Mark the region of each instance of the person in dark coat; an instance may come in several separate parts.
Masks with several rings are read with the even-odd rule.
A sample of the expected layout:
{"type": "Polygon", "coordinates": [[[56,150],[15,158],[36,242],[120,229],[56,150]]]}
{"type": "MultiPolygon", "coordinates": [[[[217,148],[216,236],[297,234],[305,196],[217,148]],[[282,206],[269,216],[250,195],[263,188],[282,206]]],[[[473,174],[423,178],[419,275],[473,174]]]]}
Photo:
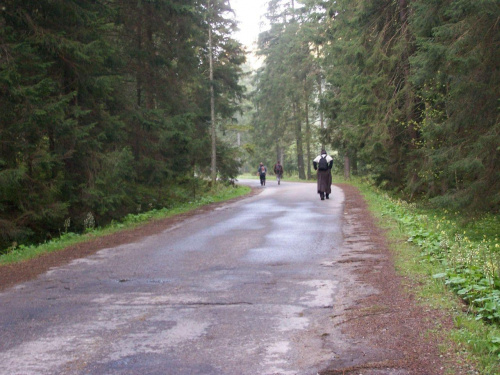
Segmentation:
{"type": "Polygon", "coordinates": [[[280,181],[282,177],[283,173],[283,166],[281,165],[279,160],[278,160],[274,167],[274,172],[276,176],[278,183],[278,185],[280,185],[280,181]]]}
{"type": "Polygon", "coordinates": [[[319,194],[321,200],[328,199],[331,193],[331,189],[332,179],[331,171],[333,164],[333,158],[327,154],[326,150],[322,150],[320,155],[317,156],[313,161],[313,166],[316,171],[317,169],[317,191],[319,194]]]}

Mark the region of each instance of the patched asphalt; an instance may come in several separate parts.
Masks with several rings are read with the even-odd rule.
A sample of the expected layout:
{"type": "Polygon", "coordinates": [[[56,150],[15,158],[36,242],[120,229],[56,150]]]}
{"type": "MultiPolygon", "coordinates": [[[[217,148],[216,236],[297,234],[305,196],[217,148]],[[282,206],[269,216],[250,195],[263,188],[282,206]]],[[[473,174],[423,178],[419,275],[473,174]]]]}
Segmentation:
{"type": "MultiPolygon", "coordinates": [[[[251,374],[317,374],[349,349],[349,343],[332,321],[360,295],[373,293],[368,289],[346,293],[346,282],[354,282],[353,278],[337,260],[343,255],[342,221],[344,197],[341,188],[333,187],[331,199],[320,201],[315,184],[281,182],[281,186],[269,179],[262,193],[189,218],[162,232],[125,245],[104,249],[93,255],[50,270],[36,279],[6,290],[0,294],[0,374],[251,374]]],[[[258,186],[259,181],[243,181],[258,186]]]]}

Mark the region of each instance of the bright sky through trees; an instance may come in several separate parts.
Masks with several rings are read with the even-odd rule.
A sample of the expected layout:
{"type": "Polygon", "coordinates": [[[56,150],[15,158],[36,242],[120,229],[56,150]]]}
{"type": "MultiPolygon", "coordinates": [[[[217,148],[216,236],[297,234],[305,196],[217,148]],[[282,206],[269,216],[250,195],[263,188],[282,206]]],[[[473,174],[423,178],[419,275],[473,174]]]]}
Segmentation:
{"type": "MultiPolygon", "coordinates": [[[[263,16],[266,10],[267,4],[267,0],[231,0],[230,2],[231,6],[235,12],[238,23],[239,31],[235,34],[235,38],[245,45],[248,51],[252,51],[255,50],[255,44],[259,34],[266,27],[260,24],[265,20],[263,16]]],[[[249,62],[251,65],[255,65],[255,59],[253,55],[248,57],[249,62]]]]}

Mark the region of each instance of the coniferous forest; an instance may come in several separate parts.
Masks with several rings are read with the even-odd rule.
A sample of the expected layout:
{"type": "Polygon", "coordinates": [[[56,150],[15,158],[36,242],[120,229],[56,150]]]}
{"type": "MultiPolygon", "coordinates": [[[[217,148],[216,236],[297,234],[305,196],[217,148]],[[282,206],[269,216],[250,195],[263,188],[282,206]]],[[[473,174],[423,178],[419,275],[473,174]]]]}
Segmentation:
{"type": "Polygon", "coordinates": [[[251,91],[245,92],[242,82],[245,57],[243,46],[232,37],[236,26],[229,0],[4,0],[0,9],[0,249],[16,243],[42,241],[70,224],[73,231],[82,230],[89,213],[100,225],[141,209],[164,207],[202,188],[211,171],[211,92],[213,88],[217,123],[217,174],[222,181],[237,176],[241,161],[255,167],[262,158],[268,164],[283,159],[286,172],[295,171],[301,179],[312,178],[311,163],[322,145],[336,155],[336,165],[343,173],[366,176],[379,186],[412,199],[427,199],[433,204],[459,210],[498,212],[500,205],[500,70],[500,3],[496,0],[269,0],[265,17],[268,28],[259,35],[258,51],[263,63],[253,76],[251,91]],[[248,141],[239,149],[225,139],[219,124],[232,122],[239,111],[247,119],[248,141]],[[210,44],[213,52],[213,75],[210,71],[210,44]]]}
{"type": "Polygon", "coordinates": [[[260,34],[258,50],[265,63],[257,73],[254,92],[256,134],[269,140],[260,152],[272,146],[273,151],[268,160],[284,159],[289,162],[285,169],[295,168],[301,178],[311,178],[311,163],[322,144],[331,152],[338,152],[338,165],[342,174],[345,166],[349,174],[370,176],[377,185],[402,194],[408,199],[430,199],[434,204],[455,209],[498,211],[500,200],[500,121],[500,2],[493,0],[333,0],[270,0],[267,16],[269,30],[260,34]]]}
{"type": "MultiPolygon", "coordinates": [[[[231,37],[235,24],[227,1],[169,0],[46,0],[34,1],[8,0],[1,3],[0,16],[0,228],[2,249],[14,242],[43,240],[67,226],[74,231],[82,230],[86,219],[95,220],[99,226],[132,212],[168,206],[172,200],[185,199],[186,194],[196,194],[197,176],[209,175],[211,157],[210,118],[210,87],[213,82],[218,118],[228,117],[236,110],[243,88],[237,83],[245,56],[240,44],[231,37]],[[208,27],[213,29],[214,58],[213,81],[209,80],[208,27]]],[[[232,147],[222,144],[218,146],[219,176],[225,178],[236,175],[238,168],[232,147]]]]}

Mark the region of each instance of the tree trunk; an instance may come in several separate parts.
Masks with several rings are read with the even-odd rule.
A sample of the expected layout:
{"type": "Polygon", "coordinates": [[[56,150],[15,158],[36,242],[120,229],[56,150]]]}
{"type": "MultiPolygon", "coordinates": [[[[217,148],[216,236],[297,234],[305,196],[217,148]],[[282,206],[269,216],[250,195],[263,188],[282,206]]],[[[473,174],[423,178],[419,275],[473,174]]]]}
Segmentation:
{"type": "Polygon", "coordinates": [[[312,177],[311,164],[311,129],[309,119],[309,105],[307,95],[305,98],[305,109],[306,131],[306,149],[307,171],[307,179],[311,179],[312,177]]]}
{"type": "MultiPolygon", "coordinates": [[[[212,31],[212,21],[210,18],[209,23],[209,61],[210,95],[211,117],[211,142],[212,140],[211,149],[211,174],[212,186],[215,186],[217,174],[216,171],[216,135],[215,112],[215,98],[213,80],[213,66],[212,31]]],[[[210,14],[211,0],[208,0],[208,9],[210,14]]]]}
{"type": "Polygon", "coordinates": [[[297,163],[298,167],[299,179],[306,179],[305,171],[304,166],[303,143],[302,134],[301,123],[300,119],[298,115],[297,104],[293,102],[293,117],[295,122],[296,128],[296,135],[297,157],[297,163]]]}
{"type": "Polygon", "coordinates": [[[350,161],[352,172],[352,173],[355,177],[358,173],[358,163],[357,150],[352,150],[352,156],[350,161]]]}
{"type": "MultiPolygon", "coordinates": [[[[412,53],[412,49],[411,32],[408,26],[408,0],[399,0],[401,32],[404,37],[406,45],[405,52],[403,55],[404,61],[404,67],[405,85],[410,86],[410,77],[411,73],[409,60],[412,53]]],[[[418,99],[411,94],[415,91],[411,89],[406,89],[405,98],[405,108],[407,124],[407,133],[410,139],[408,146],[410,150],[415,150],[419,135],[414,124],[414,119],[417,112],[416,110],[418,99]]],[[[411,185],[418,180],[418,175],[415,168],[409,177],[411,185]]],[[[415,159],[415,155],[410,155],[409,158],[410,163],[413,163],[415,159]]]]}
{"type": "MultiPolygon", "coordinates": [[[[139,16],[139,20],[137,24],[136,32],[137,42],[138,59],[139,59],[138,64],[139,68],[136,73],[136,102],[137,108],[141,108],[142,104],[143,86],[142,74],[144,73],[144,63],[141,56],[142,56],[143,42],[142,35],[143,31],[142,26],[143,22],[142,12],[139,16]]],[[[134,128],[135,134],[133,134],[134,139],[133,142],[134,145],[133,150],[135,160],[138,161],[140,158],[140,138],[141,127],[138,119],[134,120],[134,128]]]]}
{"type": "MultiPolygon", "coordinates": [[[[322,88],[322,78],[321,73],[318,73],[317,79],[318,85],[318,93],[320,101],[319,109],[320,123],[320,128],[322,133],[323,133],[324,127],[324,118],[321,106],[322,88]]],[[[323,135],[321,138],[321,148],[325,150],[325,143],[324,145],[323,135]]],[[[317,47],[317,53],[319,57],[319,47],[317,47]]]]}
{"type": "Polygon", "coordinates": [[[344,156],[344,178],[345,180],[349,180],[350,178],[350,160],[348,155],[347,152],[346,152],[344,156]]]}
{"type": "Polygon", "coordinates": [[[145,80],[147,85],[145,95],[145,104],[147,109],[155,109],[155,89],[154,91],[155,83],[154,72],[153,72],[150,60],[153,57],[149,55],[154,53],[154,46],[152,24],[151,26],[152,12],[153,12],[151,4],[145,4],[145,39],[146,49],[148,56],[148,62],[145,66],[145,80]]]}

